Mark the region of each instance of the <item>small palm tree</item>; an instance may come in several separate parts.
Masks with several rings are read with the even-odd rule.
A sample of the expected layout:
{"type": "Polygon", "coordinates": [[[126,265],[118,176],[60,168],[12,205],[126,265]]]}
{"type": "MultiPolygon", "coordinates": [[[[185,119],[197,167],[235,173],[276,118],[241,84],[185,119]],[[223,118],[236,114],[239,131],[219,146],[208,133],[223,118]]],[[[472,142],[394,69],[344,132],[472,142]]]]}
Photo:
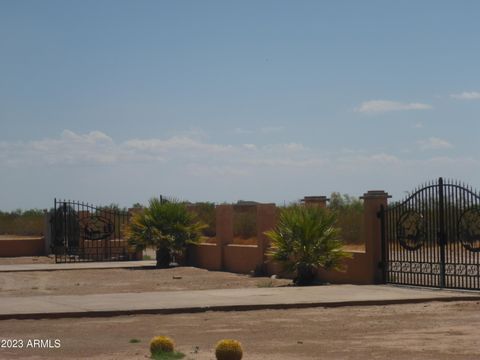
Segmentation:
{"type": "Polygon", "coordinates": [[[156,248],[157,267],[162,268],[168,267],[175,256],[180,256],[184,255],[187,244],[198,242],[202,229],[206,226],[195,219],[195,214],[189,211],[185,204],[174,199],[152,198],[149,202],[149,206],[134,215],[126,228],[125,233],[127,239],[130,245],[135,247],[136,251],[142,251],[148,246],[152,246],[156,248]]]}
{"type": "Polygon", "coordinates": [[[339,229],[335,226],[336,222],[335,215],[327,210],[316,206],[304,206],[294,205],[281,210],[279,221],[275,229],[265,233],[272,241],[271,248],[269,254],[271,258],[285,264],[287,270],[296,274],[295,285],[307,285],[313,283],[318,268],[341,270],[342,260],[350,255],[342,250],[343,244],[339,237],[339,229]]]}

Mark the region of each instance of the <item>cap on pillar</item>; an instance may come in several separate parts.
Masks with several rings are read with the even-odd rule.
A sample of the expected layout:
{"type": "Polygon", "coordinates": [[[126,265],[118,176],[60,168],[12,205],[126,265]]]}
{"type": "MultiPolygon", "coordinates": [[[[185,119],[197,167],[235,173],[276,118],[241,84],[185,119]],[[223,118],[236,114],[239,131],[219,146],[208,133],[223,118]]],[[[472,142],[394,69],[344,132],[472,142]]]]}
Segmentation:
{"type": "Polygon", "coordinates": [[[386,192],[382,190],[370,190],[362,196],[361,195],[360,199],[373,198],[389,198],[393,197],[386,192]]]}
{"type": "Polygon", "coordinates": [[[327,201],[331,200],[329,199],[325,196],[305,196],[303,200],[301,201],[303,201],[305,205],[317,205],[321,207],[326,207],[327,201]]]}

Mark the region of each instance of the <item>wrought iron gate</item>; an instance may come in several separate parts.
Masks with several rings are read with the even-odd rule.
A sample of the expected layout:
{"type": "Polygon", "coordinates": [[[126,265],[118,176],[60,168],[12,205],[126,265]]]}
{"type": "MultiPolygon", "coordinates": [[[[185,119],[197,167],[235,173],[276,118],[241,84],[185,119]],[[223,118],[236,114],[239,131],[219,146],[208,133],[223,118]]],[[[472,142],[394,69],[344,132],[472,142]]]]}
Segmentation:
{"type": "Polygon", "coordinates": [[[385,279],[387,283],[466,289],[480,289],[480,195],[470,187],[455,181],[444,181],[440,177],[437,182],[432,182],[415,191],[402,202],[390,205],[380,211],[382,228],[383,262],[385,279]]]}
{"type": "Polygon", "coordinates": [[[52,248],[56,263],[95,261],[110,261],[131,260],[135,259],[134,254],[128,251],[128,245],[122,234],[123,227],[128,223],[129,217],[127,212],[104,207],[96,207],[83,203],[71,201],[59,201],[55,199],[53,212],[51,220],[52,242],[52,248]]]}

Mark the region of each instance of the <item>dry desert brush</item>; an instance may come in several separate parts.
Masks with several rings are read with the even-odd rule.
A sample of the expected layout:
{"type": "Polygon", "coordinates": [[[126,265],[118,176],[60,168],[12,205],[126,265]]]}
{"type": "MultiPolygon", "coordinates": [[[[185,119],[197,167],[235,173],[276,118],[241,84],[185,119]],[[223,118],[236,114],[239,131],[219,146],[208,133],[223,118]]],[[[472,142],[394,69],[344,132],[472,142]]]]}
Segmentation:
{"type": "Polygon", "coordinates": [[[350,255],[343,250],[343,244],[339,237],[339,230],[336,226],[336,216],[331,212],[318,206],[309,206],[293,205],[282,209],[277,226],[266,234],[272,242],[269,254],[271,258],[284,264],[287,271],[293,272],[296,276],[294,281],[296,285],[308,285],[314,282],[318,268],[341,270],[343,260],[350,255]]]}

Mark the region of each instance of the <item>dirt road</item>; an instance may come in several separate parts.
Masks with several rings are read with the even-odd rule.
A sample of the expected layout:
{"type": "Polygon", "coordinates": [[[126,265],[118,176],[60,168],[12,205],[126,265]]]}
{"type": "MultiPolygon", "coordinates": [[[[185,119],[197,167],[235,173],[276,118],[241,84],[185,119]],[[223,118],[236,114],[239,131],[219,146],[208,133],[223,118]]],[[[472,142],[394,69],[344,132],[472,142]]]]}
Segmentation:
{"type": "Polygon", "coordinates": [[[269,359],[279,360],[294,359],[342,359],[369,360],[373,359],[404,360],[420,359],[451,360],[469,360],[478,358],[478,339],[480,335],[480,305],[475,302],[457,302],[383,306],[330,308],[326,309],[278,310],[239,312],[210,312],[198,314],[129,316],[121,317],[89,319],[35,320],[9,320],[0,322],[0,338],[21,339],[59,339],[62,346],[58,349],[0,349],[0,359],[94,359],[98,360],[115,359],[144,359],[148,357],[148,341],[155,335],[169,335],[175,339],[178,350],[187,354],[186,359],[214,359],[213,350],[215,343],[222,338],[235,338],[243,343],[246,360],[269,359]],[[139,339],[140,343],[129,343],[133,339],[139,339]]]}

